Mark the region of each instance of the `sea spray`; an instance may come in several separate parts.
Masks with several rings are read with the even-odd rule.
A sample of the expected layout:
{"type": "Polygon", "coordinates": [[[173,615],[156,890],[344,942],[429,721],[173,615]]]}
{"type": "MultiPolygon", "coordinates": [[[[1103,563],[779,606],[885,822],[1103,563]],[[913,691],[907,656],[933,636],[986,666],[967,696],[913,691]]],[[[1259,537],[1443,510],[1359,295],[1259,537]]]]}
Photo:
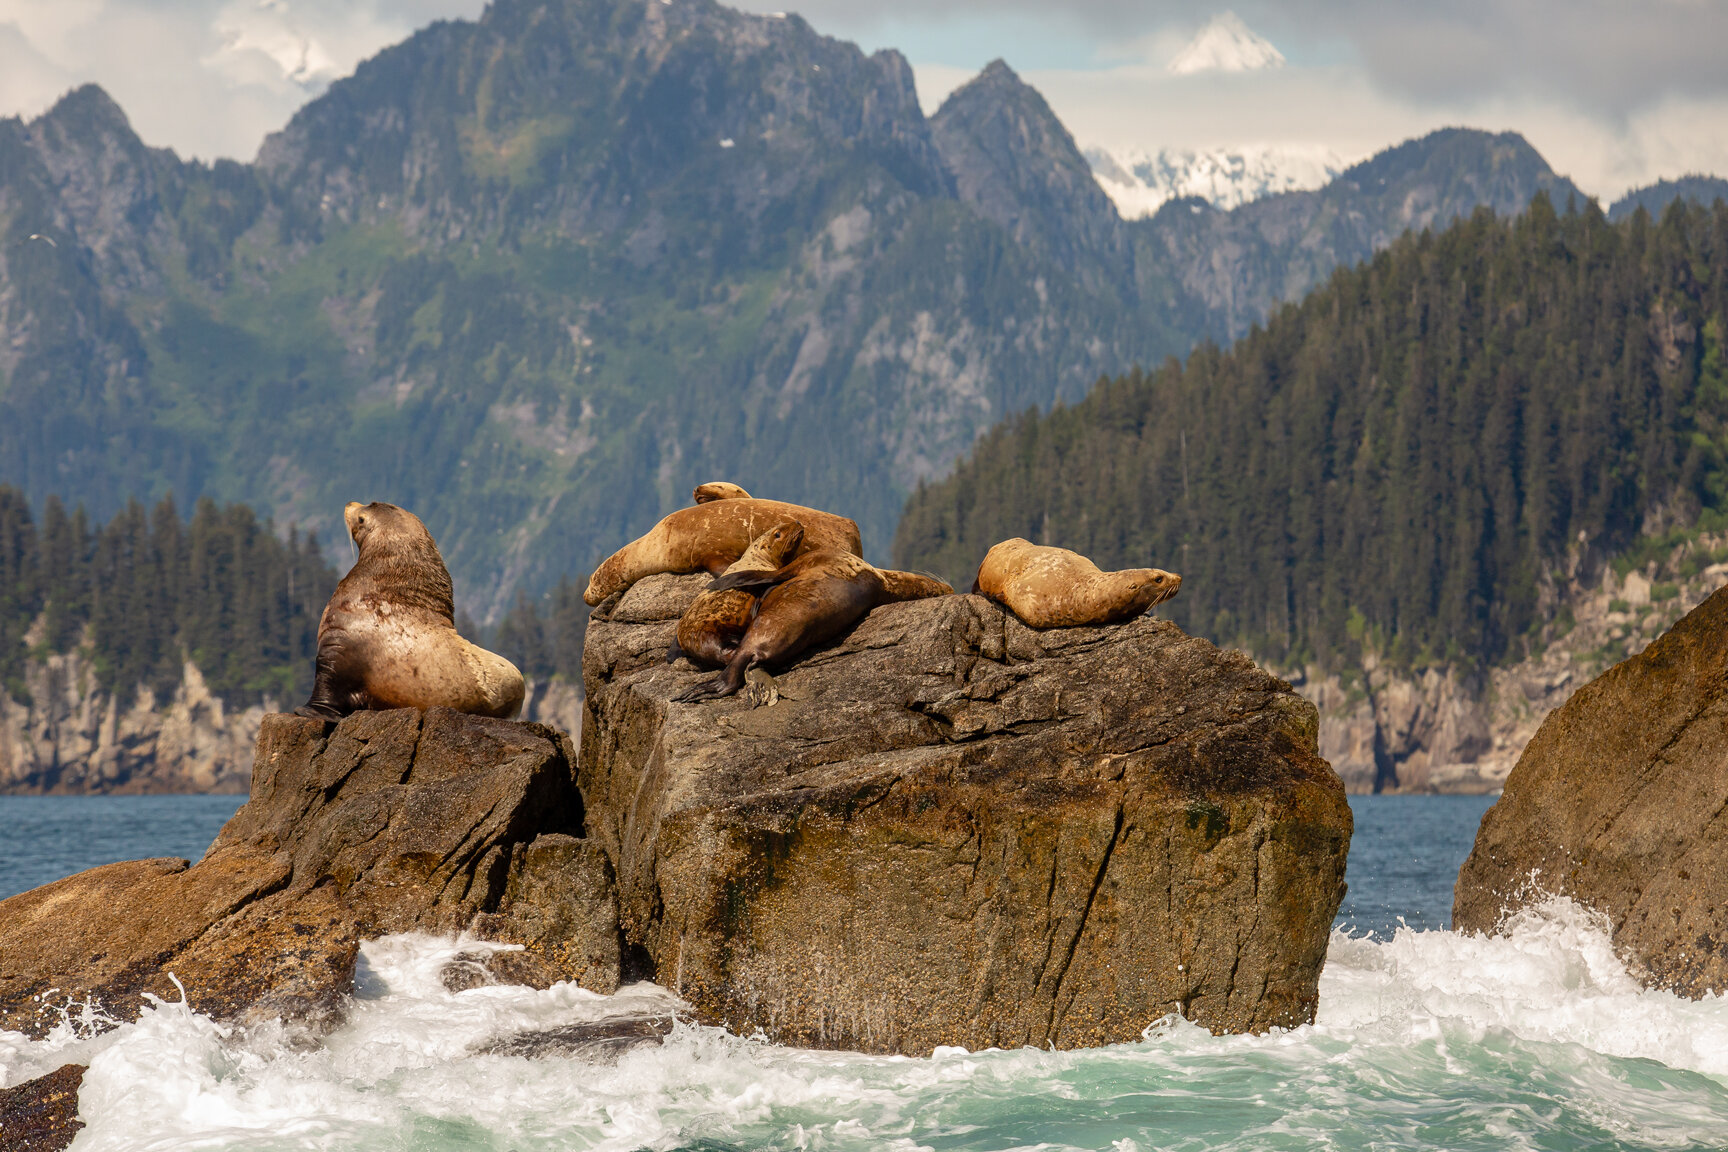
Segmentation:
{"type": "Polygon", "coordinates": [[[1142,1042],[1080,1052],[940,1050],[925,1059],[792,1050],[686,1023],[661,1045],[628,1052],[614,1065],[476,1054],[500,1036],[676,1006],[669,992],[641,984],[604,998],[564,984],[544,992],[502,986],[449,992],[438,974],[470,942],[397,935],[365,945],[349,1020],[310,1050],[282,1031],[229,1031],[177,1004],[157,1002],[135,1023],[88,1037],[70,1022],[43,1042],[0,1033],[0,1074],[11,1085],[72,1059],[88,1060],[78,1152],[180,1148],[311,1149],[1017,1149],[1720,1148],[1728,1128],[1728,1001],[1641,990],[1615,957],[1598,919],[1562,900],[1522,914],[1501,938],[1400,930],[1387,942],[1333,935],[1316,1025],[1262,1036],[1215,1037],[1177,1018],[1153,1023],[1142,1042]]]}

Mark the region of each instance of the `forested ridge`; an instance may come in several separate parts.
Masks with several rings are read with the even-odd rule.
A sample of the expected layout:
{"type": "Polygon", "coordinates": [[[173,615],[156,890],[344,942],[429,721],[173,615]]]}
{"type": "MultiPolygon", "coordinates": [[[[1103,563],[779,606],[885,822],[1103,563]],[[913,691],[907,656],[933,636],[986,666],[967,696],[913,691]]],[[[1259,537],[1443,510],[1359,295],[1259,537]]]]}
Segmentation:
{"type": "Polygon", "coordinates": [[[211,690],[230,703],[251,704],[268,697],[287,707],[310,690],[319,618],[338,578],[315,539],[291,526],[284,540],[248,507],[199,500],[189,522],[182,519],[171,497],[148,511],[134,500],[104,525],[92,525],[81,507],[69,513],[56,497],[47,497],[39,525],[23,492],[0,485],[0,676],[15,699],[24,695],[23,678],[28,661],[81,648],[89,652],[100,688],[130,702],[141,687],[155,692],[159,703],[180,683],[188,659],[199,668],[211,690]]]}
{"type": "Polygon", "coordinates": [[[1561,214],[1541,195],[1526,213],[1507,219],[1482,210],[1442,232],[1412,234],[1277,313],[1228,351],[1204,345],[1183,362],[1101,381],[1081,403],[1011,420],[984,436],[948,480],[922,487],[909,499],[895,542],[895,562],[967,584],[990,543],[1015,536],[1077,549],[1107,568],[1156,564],[1184,575],[1181,595],[1161,609],[1188,629],[1288,666],[1313,661],[1330,671],[1357,667],[1368,652],[1405,667],[1475,666],[1519,658],[1555,609],[1554,576],[1573,563],[1588,571],[1647,533],[1728,514],[1728,203],[1707,210],[1678,201],[1656,222],[1641,210],[1613,224],[1593,205],[1561,214]]]}

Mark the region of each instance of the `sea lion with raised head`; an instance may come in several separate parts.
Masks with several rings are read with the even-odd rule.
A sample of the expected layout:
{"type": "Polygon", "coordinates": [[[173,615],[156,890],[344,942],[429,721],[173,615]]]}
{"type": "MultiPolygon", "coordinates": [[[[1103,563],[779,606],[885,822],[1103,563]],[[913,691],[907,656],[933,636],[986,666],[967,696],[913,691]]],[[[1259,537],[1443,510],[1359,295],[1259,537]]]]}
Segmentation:
{"type": "Polygon", "coordinates": [[[740,486],[729,482],[715,481],[696,486],[692,494],[695,503],[700,504],[727,499],[750,499],[750,494],[740,486]]]}
{"type": "Polygon", "coordinates": [[[831,549],[861,555],[861,543],[856,523],[849,518],[778,501],[740,497],[712,500],[672,512],[641,537],[618,550],[595,570],[584,594],[584,601],[592,607],[650,574],[706,571],[717,577],[742,556],[753,540],[782,520],[796,520],[805,527],[800,552],[831,549]]]}
{"type": "MultiPolygon", "coordinates": [[[[717,668],[725,666],[756,615],[760,599],[755,592],[735,589],[703,590],[680,617],[676,639],[668,653],[668,662],[684,655],[700,666],[717,668]]],[[[723,576],[744,572],[773,572],[792,558],[803,538],[803,526],[794,520],[786,520],[775,525],[755,539],[742,557],[728,568],[723,576]]]]}
{"type": "Polygon", "coordinates": [[[972,590],[1005,605],[1022,621],[1033,628],[1091,626],[1115,623],[1141,615],[1151,607],[1175,595],[1182,584],[1180,575],[1152,568],[1104,572],[1084,556],[1067,549],[1035,545],[1020,537],[993,545],[982,562],[972,590]]]}
{"type": "Polygon", "coordinates": [[[452,582],[434,540],[417,516],[392,504],[350,502],[343,516],[360,555],[325,607],[319,627],[315,682],[310,699],[295,712],[304,716],[338,718],[360,710],[443,707],[484,716],[513,718],[525,695],[522,675],[512,663],[463,639],[454,627],[452,582]]]}
{"type": "Polygon", "coordinates": [[[933,577],[912,573],[876,569],[854,553],[834,550],[813,550],[772,572],[738,572],[720,577],[708,586],[710,591],[737,589],[762,591],[761,602],[755,617],[717,678],[691,687],[673,700],[688,703],[733,695],[741,688],[749,671],[760,664],[782,665],[809,649],[847,632],[873,609],[885,603],[952,594],[951,586],[933,577]]]}

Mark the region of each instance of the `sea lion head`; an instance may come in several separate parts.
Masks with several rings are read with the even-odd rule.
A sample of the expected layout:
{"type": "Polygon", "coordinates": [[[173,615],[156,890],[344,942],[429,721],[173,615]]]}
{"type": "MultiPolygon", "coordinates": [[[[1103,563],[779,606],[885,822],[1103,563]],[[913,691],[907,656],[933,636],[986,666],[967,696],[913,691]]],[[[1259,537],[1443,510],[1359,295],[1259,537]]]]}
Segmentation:
{"type": "Polygon", "coordinates": [[[729,482],[717,481],[698,485],[693,491],[693,501],[698,504],[727,499],[751,499],[750,494],[740,486],[729,482]]]}
{"type": "Polygon", "coordinates": [[[432,536],[418,516],[393,504],[378,502],[363,505],[356,501],[346,504],[343,516],[350,535],[359,549],[359,559],[349,577],[362,576],[368,588],[383,593],[404,606],[423,608],[448,620],[453,620],[453,590],[448,571],[432,536]]]}
{"type": "Polygon", "coordinates": [[[1140,610],[1144,611],[1173,597],[1179,591],[1182,581],[1181,575],[1162,570],[1149,568],[1126,570],[1113,574],[1123,580],[1137,603],[1144,603],[1140,610]]]}

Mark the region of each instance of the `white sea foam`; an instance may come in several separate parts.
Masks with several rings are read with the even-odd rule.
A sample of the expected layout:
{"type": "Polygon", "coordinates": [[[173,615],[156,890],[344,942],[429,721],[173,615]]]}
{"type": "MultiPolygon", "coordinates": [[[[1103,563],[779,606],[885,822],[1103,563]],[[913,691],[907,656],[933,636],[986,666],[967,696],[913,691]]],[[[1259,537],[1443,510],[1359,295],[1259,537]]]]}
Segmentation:
{"type": "Polygon", "coordinates": [[[540,1148],[661,1149],[697,1146],[780,1149],[1057,1148],[1568,1147],[1713,1147],[1728,1128],[1728,1000],[1691,1001],[1640,989],[1614,956],[1601,925],[1564,900],[1522,915],[1505,938],[1402,931],[1385,943],[1333,935],[1316,1025],[1260,1037],[1215,1037],[1179,1019],[1156,1022],[1142,1042],[1083,1052],[940,1050],[923,1060],[793,1050],[681,1024],[662,1046],[632,1050],[614,1066],[474,1053],[499,1035],[674,1008],[670,992],[640,984],[603,998],[565,984],[543,992],[499,986],[448,992],[438,975],[447,961],[474,943],[402,935],[366,944],[349,1021],[312,1051],[275,1032],[233,1033],[177,1004],[155,1004],[136,1022],[90,1038],[71,1022],[40,1043],[0,1033],[0,1079],[11,1085],[71,1060],[87,1062],[77,1151],[179,1149],[540,1148]]]}

